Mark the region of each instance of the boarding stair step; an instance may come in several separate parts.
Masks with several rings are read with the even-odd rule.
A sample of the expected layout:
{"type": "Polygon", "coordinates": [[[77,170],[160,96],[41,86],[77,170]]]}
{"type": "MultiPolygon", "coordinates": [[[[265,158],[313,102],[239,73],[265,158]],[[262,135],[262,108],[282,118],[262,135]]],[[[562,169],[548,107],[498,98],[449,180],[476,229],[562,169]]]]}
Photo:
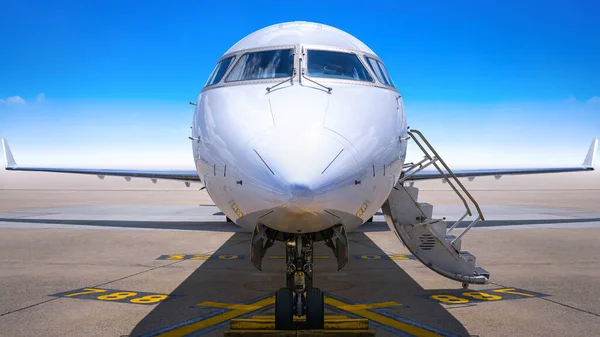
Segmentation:
{"type": "Polygon", "coordinates": [[[457,240],[453,243],[452,243],[456,238],[456,236],[452,235],[445,235],[445,240],[452,245],[452,246],[455,250],[460,251],[461,249],[461,239],[457,240]]]}
{"type": "Polygon", "coordinates": [[[476,257],[467,251],[461,251],[460,254],[461,257],[474,268],[475,268],[476,257]]]}
{"type": "Polygon", "coordinates": [[[465,283],[484,284],[488,283],[489,273],[477,273],[475,264],[476,260],[475,256],[466,251],[462,251],[462,239],[456,239],[460,236],[448,235],[448,225],[445,220],[431,218],[434,209],[430,204],[417,202],[418,191],[416,187],[397,184],[388,198],[382,209],[387,215],[386,220],[391,230],[400,238],[415,257],[431,269],[444,276],[465,283]]]}
{"type": "Polygon", "coordinates": [[[489,279],[490,275],[490,273],[481,267],[475,267],[475,273],[478,275],[484,276],[485,278],[489,279]]]}

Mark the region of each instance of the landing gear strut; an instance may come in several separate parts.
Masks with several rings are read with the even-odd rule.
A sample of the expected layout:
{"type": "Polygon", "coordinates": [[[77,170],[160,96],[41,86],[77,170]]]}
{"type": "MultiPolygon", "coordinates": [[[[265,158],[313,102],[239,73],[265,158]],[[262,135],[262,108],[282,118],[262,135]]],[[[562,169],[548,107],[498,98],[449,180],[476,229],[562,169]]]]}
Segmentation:
{"type": "Polygon", "coordinates": [[[337,260],[338,270],[342,269],[348,262],[348,238],[345,228],[340,224],[316,233],[299,234],[283,233],[272,229],[258,223],[253,232],[251,242],[251,261],[257,269],[261,270],[262,262],[267,250],[274,245],[277,240],[285,242],[286,258],[286,287],[278,290],[276,294],[275,309],[275,326],[277,330],[288,330],[301,329],[317,330],[324,329],[324,296],[321,290],[313,287],[314,272],[313,267],[313,243],[317,241],[323,241],[327,247],[331,248],[337,260]],[[294,316],[305,316],[307,321],[304,325],[294,323],[294,316]]]}
{"type": "Polygon", "coordinates": [[[319,288],[313,288],[313,250],[314,234],[295,234],[286,238],[286,288],[282,288],[276,293],[275,314],[275,327],[279,330],[291,330],[295,328],[293,316],[306,316],[306,328],[311,330],[324,329],[324,299],[323,294],[319,288]]]}

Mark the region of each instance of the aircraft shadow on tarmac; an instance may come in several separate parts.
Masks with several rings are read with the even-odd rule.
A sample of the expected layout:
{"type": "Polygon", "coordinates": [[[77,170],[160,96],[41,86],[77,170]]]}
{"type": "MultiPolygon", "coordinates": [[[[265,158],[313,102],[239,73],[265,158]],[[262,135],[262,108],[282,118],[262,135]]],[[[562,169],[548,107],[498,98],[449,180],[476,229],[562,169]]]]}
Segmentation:
{"type": "MultiPolygon", "coordinates": [[[[220,336],[228,327],[228,320],[219,320],[220,314],[230,310],[201,307],[197,305],[205,301],[235,304],[251,304],[274,295],[275,291],[284,284],[285,259],[267,257],[284,254],[283,244],[279,243],[270,249],[263,263],[263,271],[259,272],[252,265],[247,255],[250,233],[236,233],[214,254],[218,256],[233,256],[246,253],[245,258],[223,260],[216,258],[208,259],[172,292],[173,298],[160,303],[134,327],[130,336],[157,336],[169,332],[176,336],[191,335],[220,336]],[[190,329],[184,333],[178,329],[190,329]]],[[[468,336],[468,330],[439,303],[427,298],[425,290],[391,259],[372,260],[356,258],[360,255],[386,255],[364,233],[350,233],[350,261],[342,271],[337,272],[335,258],[315,259],[315,286],[320,287],[326,295],[351,305],[356,303],[397,302],[400,306],[370,311],[400,322],[395,328],[371,321],[371,327],[377,329],[377,336],[405,334],[413,329],[427,329],[446,335],[468,336]]],[[[343,307],[328,306],[327,313],[352,317],[360,317],[360,312],[344,311],[343,307]]],[[[271,304],[253,312],[246,312],[246,316],[272,314],[274,309],[271,304]]],[[[315,244],[315,255],[332,255],[329,249],[320,242],[315,244]]],[[[186,261],[183,263],[199,263],[196,261],[186,261]]],[[[416,261],[402,261],[409,264],[416,261]]]]}

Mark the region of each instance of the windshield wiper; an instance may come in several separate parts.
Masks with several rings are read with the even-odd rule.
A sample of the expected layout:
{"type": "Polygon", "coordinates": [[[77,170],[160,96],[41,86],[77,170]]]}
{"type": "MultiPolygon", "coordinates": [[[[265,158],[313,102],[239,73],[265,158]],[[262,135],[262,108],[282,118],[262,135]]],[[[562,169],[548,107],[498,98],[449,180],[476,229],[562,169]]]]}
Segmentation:
{"type": "MultiPolygon", "coordinates": [[[[296,74],[296,68],[294,64],[292,71],[292,75],[291,76],[276,84],[272,86],[266,88],[266,89],[269,94],[271,90],[288,81],[292,81],[289,83],[293,84],[293,80],[296,74]]],[[[292,60],[295,56],[295,53],[292,54],[292,60]]]]}
{"type": "Polygon", "coordinates": [[[331,87],[326,86],[318,82],[307,77],[306,76],[304,70],[302,72],[302,77],[307,80],[308,80],[313,83],[322,87],[328,91],[328,93],[332,93],[331,92],[333,88],[331,87]]]}
{"type": "Polygon", "coordinates": [[[296,72],[295,68],[294,68],[290,77],[286,78],[282,81],[272,86],[266,88],[266,89],[269,94],[271,90],[286,82],[291,81],[291,84],[293,84],[293,78],[295,77],[296,73],[296,72]]]}
{"type": "MultiPolygon", "coordinates": [[[[302,57],[300,57],[299,60],[299,66],[301,70],[301,78],[303,78],[327,90],[327,91],[330,95],[333,88],[332,87],[328,87],[318,82],[307,77],[306,77],[305,73],[305,69],[302,66],[302,57]]],[[[302,52],[301,55],[304,55],[304,48],[302,48],[302,52]]]]}

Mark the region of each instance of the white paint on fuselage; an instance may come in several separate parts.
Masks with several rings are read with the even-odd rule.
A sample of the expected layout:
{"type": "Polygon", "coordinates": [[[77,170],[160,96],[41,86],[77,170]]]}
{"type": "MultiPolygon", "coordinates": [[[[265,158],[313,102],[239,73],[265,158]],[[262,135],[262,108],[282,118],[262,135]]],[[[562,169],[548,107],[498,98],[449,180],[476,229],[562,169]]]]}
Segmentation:
{"type": "MultiPolygon", "coordinates": [[[[401,99],[397,91],[381,86],[331,80],[320,78],[315,80],[334,89],[330,92],[296,74],[292,84],[288,82],[267,93],[266,87],[277,83],[244,83],[205,90],[199,95],[193,122],[194,152],[196,167],[213,201],[225,214],[239,225],[250,231],[259,223],[284,232],[304,233],[322,230],[337,224],[344,224],[348,230],[353,230],[374,214],[387,198],[401,171],[406,151],[406,121],[401,99]]],[[[313,47],[351,50],[374,55],[363,43],[348,34],[328,26],[306,23],[275,25],[255,32],[232,47],[227,54],[247,49],[293,44],[297,53],[304,49],[313,47]]]]}
{"type": "Polygon", "coordinates": [[[343,31],[331,26],[316,23],[306,22],[288,22],[273,25],[263,28],[250,34],[231,47],[225,54],[229,54],[235,52],[259,47],[263,47],[285,45],[318,45],[358,51],[370,54],[375,54],[369,47],[359,40],[351,35],[343,31]]]}

